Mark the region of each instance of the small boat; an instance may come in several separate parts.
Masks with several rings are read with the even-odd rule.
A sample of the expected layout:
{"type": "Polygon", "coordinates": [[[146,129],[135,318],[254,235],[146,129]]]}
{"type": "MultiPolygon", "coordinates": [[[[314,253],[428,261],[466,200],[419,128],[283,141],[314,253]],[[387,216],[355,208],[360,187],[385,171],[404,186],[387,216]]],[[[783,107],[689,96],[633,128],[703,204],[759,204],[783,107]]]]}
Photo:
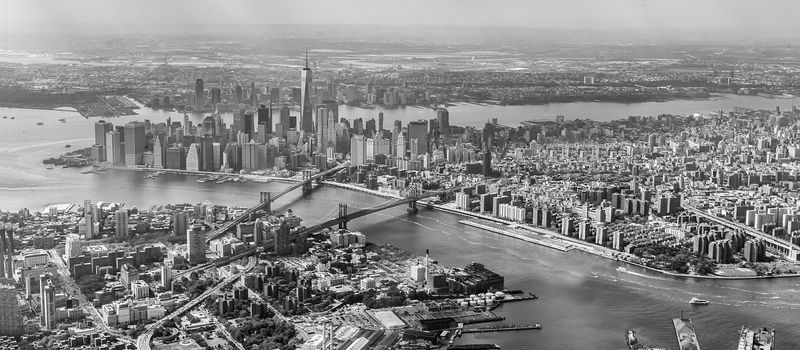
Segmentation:
{"type": "Polygon", "coordinates": [[[695,305],[706,305],[710,304],[710,301],[702,299],[695,297],[693,297],[689,302],[690,304],[695,305]]]}
{"type": "Polygon", "coordinates": [[[12,116],[10,119],[14,119],[16,118],[12,116]]]}
{"type": "Polygon", "coordinates": [[[66,123],[66,119],[62,118],[57,120],[61,122],[63,123],[66,123]]]}
{"type": "Polygon", "coordinates": [[[630,350],[634,350],[639,346],[639,342],[635,332],[633,329],[629,329],[626,333],[626,342],[630,350]]]}
{"type": "Polygon", "coordinates": [[[65,148],[69,148],[72,146],[70,144],[66,144],[65,147],[65,148]]]}
{"type": "Polygon", "coordinates": [[[43,122],[40,122],[36,123],[36,125],[44,125],[44,123],[43,122]]]}
{"type": "Polygon", "coordinates": [[[9,117],[7,116],[3,116],[3,119],[7,119],[9,117]]]}

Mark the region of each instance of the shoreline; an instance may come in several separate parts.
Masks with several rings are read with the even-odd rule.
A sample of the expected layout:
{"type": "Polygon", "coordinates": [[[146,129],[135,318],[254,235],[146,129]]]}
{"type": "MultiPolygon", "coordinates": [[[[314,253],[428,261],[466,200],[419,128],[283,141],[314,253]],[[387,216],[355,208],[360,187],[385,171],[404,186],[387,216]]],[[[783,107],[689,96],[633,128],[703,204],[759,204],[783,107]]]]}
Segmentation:
{"type": "MultiPolygon", "coordinates": [[[[800,273],[768,276],[729,276],[680,274],[651,267],[619,257],[625,253],[612,250],[606,247],[597,246],[572,237],[567,237],[546,229],[524,225],[495,217],[453,208],[447,205],[426,203],[420,205],[433,209],[464,217],[488,221],[529,231],[533,234],[545,236],[546,239],[554,239],[562,242],[563,246],[554,248],[554,244],[523,236],[501,228],[495,228],[479,223],[463,224],[508,237],[520,240],[547,248],[565,252],[576,249],[595,256],[614,261],[624,263],[664,275],[682,278],[692,278],[710,280],[745,280],[791,278],[800,277],[800,273]]],[[[259,179],[285,183],[295,183],[302,180],[295,178],[291,178],[250,174],[229,174],[218,172],[168,169],[123,167],[97,164],[108,170],[124,170],[144,172],[163,172],[176,174],[202,176],[215,175],[226,175],[239,176],[257,183],[259,179]]],[[[399,199],[400,197],[392,193],[367,189],[361,186],[330,181],[321,181],[322,185],[360,192],[387,199],[399,199]]]]}
{"type": "MultiPolygon", "coordinates": [[[[438,204],[432,204],[432,209],[443,211],[460,216],[491,221],[506,225],[514,225],[518,228],[524,229],[559,240],[564,241],[565,245],[571,246],[572,249],[561,251],[564,252],[575,249],[603,258],[643,268],[650,271],[674,277],[687,278],[694,278],[710,280],[744,280],[790,278],[800,277],[800,274],[773,275],[771,276],[727,276],[705,275],[695,275],[681,274],[658,269],[634,262],[619,258],[613,255],[607,255],[597,251],[600,250],[609,253],[607,248],[592,245],[588,243],[569,237],[565,237],[554,232],[525,225],[521,225],[502,219],[476,213],[472,213],[438,204]]],[[[353,185],[326,181],[322,184],[379,196],[385,198],[397,199],[398,197],[383,192],[371,190],[353,185]]],[[[481,227],[473,226],[481,229],[542,246],[551,249],[561,250],[538,242],[533,239],[528,240],[517,237],[518,235],[511,232],[505,231],[505,233],[497,232],[501,229],[489,229],[481,227]]],[[[624,254],[624,253],[613,251],[618,254],[624,254]]]]}

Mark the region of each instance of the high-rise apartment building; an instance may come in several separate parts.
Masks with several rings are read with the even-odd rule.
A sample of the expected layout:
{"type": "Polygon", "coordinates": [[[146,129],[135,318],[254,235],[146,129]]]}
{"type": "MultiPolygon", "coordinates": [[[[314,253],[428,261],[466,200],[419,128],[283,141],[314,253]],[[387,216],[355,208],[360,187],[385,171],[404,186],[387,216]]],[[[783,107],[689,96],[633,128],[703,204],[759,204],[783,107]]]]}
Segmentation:
{"type": "Polygon", "coordinates": [[[206,248],[205,239],[206,233],[202,225],[195,224],[187,230],[187,259],[191,265],[203,263],[206,261],[206,248]]]}
{"type": "Polygon", "coordinates": [[[68,234],[66,237],[65,250],[65,254],[67,258],[71,258],[76,257],[82,254],[82,244],[80,236],[76,234],[68,234]]]}
{"type": "Polygon", "coordinates": [[[9,336],[18,336],[23,334],[23,324],[22,313],[20,312],[18,299],[14,284],[10,281],[0,279],[0,335],[9,336]]]}
{"type": "Polygon", "coordinates": [[[46,329],[54,329],[56,324],[55,307],[55,287],[52,283],[50,274],[43,274],[39,276],[40,296],[40,325],[46,329]]]}
{"type": "Polygon", "coordinates": [[[172,270],[171,266],[165,264],[161,266],[161,271],[160,282],[163,287],[168,290],[171,289],[172,274],[172,270]]]}
{"type": "Polygon", "coordinates": [[[128,228],[129,222],[128,214],[126,210],[120,209],[115,212],[115,233],[116,237],[121,238],[127,238],[129,230],[128,228]]]}

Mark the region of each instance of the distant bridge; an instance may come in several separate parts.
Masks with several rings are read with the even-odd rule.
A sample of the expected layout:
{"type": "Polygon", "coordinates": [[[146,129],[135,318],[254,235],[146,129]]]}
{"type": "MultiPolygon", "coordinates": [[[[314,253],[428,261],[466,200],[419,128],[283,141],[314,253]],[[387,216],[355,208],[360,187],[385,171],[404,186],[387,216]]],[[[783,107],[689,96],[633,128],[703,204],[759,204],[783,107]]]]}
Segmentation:
{"type": "Polygon", "coordinates": [[[423,191],[417,186],[411,186],[405,190],[401,194],[403,198],[391,201],[369,208],[361,209],[348,214],[347,209],[347,205],[339,203],[339,207],[329,214],[328,217],[338,213],[337,217],[324,221],[316,225],[306,228],[297,234],[301,235],[310,234],[331,226],[338,226],[343,229],[347,229],[347,222],[364,216],[390,208],[406,204],[409,205],[408,211],[413,214],[417,212],[417,201],[427,198],[441,196],[453,192],[461,191],[460,187],[437,191],[423,191]]]}
{"type": "Polygon", "coordinates": [[[303,171],[303,180],[288,187],[274,194],[267,192],[260,192],[260,203],[248,209],[232,220],[218,227],[207,234],[206,240],[206,244],[215,239],[223,235],[228,231],[232,229],[238,224],[248,219],[250,215],[260,210],[271,211],[271,203],[297,188],[302,188],[304,194],[310,193],[313,189],[313,182],[327,176],[338,172],[346,168],[348,163],[343,163],[335,167],[315,174],[309,170],[303,171]]]}

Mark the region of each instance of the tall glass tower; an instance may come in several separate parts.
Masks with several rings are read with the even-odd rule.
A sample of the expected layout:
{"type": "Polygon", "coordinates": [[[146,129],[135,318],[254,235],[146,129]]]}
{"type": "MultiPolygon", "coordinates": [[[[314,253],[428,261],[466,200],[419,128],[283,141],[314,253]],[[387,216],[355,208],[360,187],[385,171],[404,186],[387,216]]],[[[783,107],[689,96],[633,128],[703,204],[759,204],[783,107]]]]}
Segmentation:
{"type": "Polygon", "coordinates": [[[301,115],[299,129],[308,133],[313,133],[314,129],[313,120],[313,107],[311,102],[312,76],[312,71],[308,66],[308,55],[306,50],[306,57],[305,66],[301,72],[301,115]]]}

